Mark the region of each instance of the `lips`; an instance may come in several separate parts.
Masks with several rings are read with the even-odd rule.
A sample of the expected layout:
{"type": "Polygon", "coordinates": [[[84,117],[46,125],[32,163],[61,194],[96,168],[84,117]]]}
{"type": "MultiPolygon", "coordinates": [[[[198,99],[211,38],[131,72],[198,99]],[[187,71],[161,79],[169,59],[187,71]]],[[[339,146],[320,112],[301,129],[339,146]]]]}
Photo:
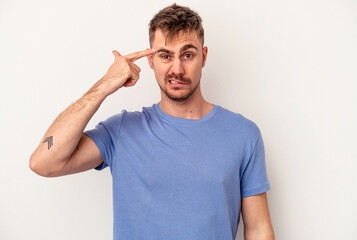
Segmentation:
{"type": "Polygon", "coordinates": [[[179,81],[175,79],[176,80],[171,79],[167,81],[171,82],[169,83],[176,84],[184,84],[184,82],[179,81]]]}
{"type": "Polygon", "coordinates": [[[170,88],[175,89],[179,89],[183,88],[186,84],[185,82],[179,81],[175,79],[169,79],[168,82],[168,86],[169,84],[170,88]]]}
{"type": "Polygon", "coordinates": [[[165,78],[165,81],[166,79],[168,85],[172,88],[182,88],[187,85],[188,85],[192,82],[191,79],[183,77],[183,75],[168,74],[165,78]]]}

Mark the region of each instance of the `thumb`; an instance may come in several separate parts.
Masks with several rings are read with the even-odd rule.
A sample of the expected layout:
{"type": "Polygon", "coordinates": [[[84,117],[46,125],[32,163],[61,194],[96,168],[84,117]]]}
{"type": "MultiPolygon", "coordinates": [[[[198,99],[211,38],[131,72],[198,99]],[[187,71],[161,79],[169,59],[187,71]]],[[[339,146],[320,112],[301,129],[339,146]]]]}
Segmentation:
{"type": "Polygon", "coordinates": [[[122,55],[118,52],[118,51],[114,50],[112,51],[115,57],[118,57],[122,55]]]}

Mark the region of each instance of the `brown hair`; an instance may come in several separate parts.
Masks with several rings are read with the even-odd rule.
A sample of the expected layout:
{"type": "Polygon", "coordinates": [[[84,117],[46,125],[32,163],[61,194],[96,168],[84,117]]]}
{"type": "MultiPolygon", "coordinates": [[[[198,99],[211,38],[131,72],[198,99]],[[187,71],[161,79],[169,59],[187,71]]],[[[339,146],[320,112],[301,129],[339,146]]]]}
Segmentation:
{"type": "Polygon", "coordinates": [[[166,36],[166,40],[171,40],[173,36],[181,31],[187,33],[196,32],[198,37],[201,41],[203,47],[204,39],[204,30],[202,26],[202,20],[198,14],[198,13],[190,9],[190,8],[177,5],[174,2],[174,4],[163,9],[156,14],[150,22],[149,27],[149,33],[150,47],[155,37],[155,30],[160,29],[166,36]]]}

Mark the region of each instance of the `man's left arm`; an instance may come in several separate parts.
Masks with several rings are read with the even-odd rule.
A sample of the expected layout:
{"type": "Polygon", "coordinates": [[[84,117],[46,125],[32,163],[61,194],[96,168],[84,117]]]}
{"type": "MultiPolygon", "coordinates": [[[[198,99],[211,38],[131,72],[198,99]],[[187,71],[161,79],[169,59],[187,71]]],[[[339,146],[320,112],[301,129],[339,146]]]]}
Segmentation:
{"type": "Polygon", "coordinates": [[[244,240],[273,240],[275,239],[272,225],[269,213],[267,199],[265,191],[264,193],[247,197],[242,197],[242,214],[244,225],[244,240]]]}

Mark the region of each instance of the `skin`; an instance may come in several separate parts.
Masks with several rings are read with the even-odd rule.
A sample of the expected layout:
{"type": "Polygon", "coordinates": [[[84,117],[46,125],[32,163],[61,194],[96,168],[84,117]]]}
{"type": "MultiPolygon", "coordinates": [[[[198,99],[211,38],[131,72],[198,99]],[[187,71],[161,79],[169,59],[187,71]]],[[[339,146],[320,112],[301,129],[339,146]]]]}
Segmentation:
{"type": "MultiPolygon", "coordinates": [[[[106,74],[83,96],[59,115],[47,131],[41,142],[31,156],[29,163],[31,170],[42,176],[49,177],[61,176],[80,172],[92,169],[100,165],[103,161],[100,151],[92,139],[82,133],[86,126],[103,101],[110,95],[124,87],[133,87],[140,78],[140,69],[134,62],[143,57],[147,57],[150,66],[154,71],[161,93],[160,106],[164,112],[172,116],[190,119],[200,119],[210,112],[213,106],[204,99],[201,92],[200,82],[203,68],[207,58],[207,47],[203,47],[201,42],[194,33],[188,34],[179,33],[170,40],[166,42],[166,36],[158,29],[152,44],[153,49],[149,49],[122,56],[118,51],[113,51],[115,58],[113,63],[109,68],[106,74]],[[183,82],[179,85],[170,85],[169,80],[183,82]]],[[[266,193],[258,195],[242,198],[242,212],[244,224],[244,234],[246,240],[271,240],[275,238],[269,215],[266,193]]]]}
{"type": "Polygon", "coordinates": [[[199,119],[203,117],[212,110],[213,105],[205,100],[202,95],[200,83],[202,73],[202,69],[205,65],[208,51],[207,47],[203,47],[195,32],[189,33],[184,33],[180,32],[171,39],[166,39],[166,35],[160,30],[156,30],[154,39],[151,44],[153,48],[157,51],[154,55],[150,55],[147,57],[150,67],[154,70],[156,79],[161,91],[161,100],[159,104],[162,110],[168,114],[177,117],[189,119],[199,119]],[[172,87],[168,80],[173,80],[182,82],[181,86],[172,87]]]}

